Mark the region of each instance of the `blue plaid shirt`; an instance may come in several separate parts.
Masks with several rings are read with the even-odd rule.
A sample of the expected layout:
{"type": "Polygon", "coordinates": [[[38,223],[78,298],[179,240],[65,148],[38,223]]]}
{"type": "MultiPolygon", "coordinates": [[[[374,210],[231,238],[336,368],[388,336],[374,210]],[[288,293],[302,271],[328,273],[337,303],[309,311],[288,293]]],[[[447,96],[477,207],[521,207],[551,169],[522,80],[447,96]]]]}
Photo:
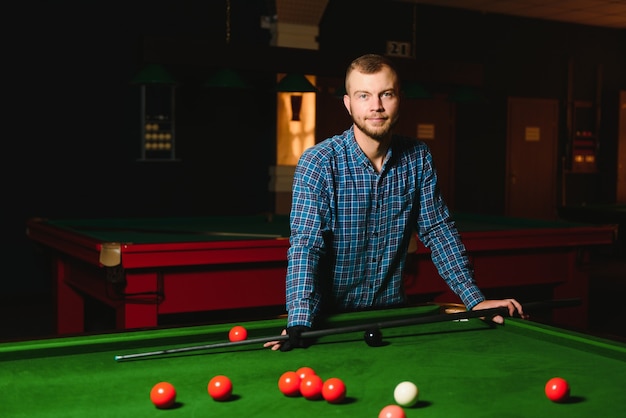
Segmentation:
{"type": "Polygon", "coordinates": [[[379,174],[355,141],[353,127],[340,135],[334,136],[304,151],[296,168],[292,190],[291,230],[286,287],[288,326],[302,325],[311,327],[317,314],[323,310],[353,310],[402,304],[405,300],[402,279],[408,244],[413,231],[417,231],[419,239],[431,250],[433,261],[442,277],[469,309],[484,299],[473,278],[473,271],[460,238],[437,186],[437,177],[430,152],[424,142],[395,135],[379,174]]]}

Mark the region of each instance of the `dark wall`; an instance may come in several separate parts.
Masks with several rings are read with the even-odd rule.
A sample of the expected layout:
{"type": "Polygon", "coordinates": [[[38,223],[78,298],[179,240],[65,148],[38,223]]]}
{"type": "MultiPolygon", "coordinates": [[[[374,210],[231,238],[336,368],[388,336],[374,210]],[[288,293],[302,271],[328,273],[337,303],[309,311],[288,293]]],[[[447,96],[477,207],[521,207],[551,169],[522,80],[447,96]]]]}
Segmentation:
{"type": "MultiPolygon", "coordinates": [[[[569,69],[572,65],[574,99],[595,99],[598,66],[602,66],[602,96],[607,99],[626,87],[626,31],[550,22],[386,1],[331,0],[320,24],[319,52],[268,47],[270,33],[259,26],[261,16],[272,13],[271,2],[260,0],[231,0],[231,25],[227,33],[225,1],[137,1],[114,7],[110,2],[40,1],[17,4],[6,14],[19,24],[7,48],[7,112],[5,122],[5,228],[10,242],[15,243],[2,257],[12,268],[9,289],[34,286],[46,287],[47,280],[24,233],[24,221],[32,216],[63,217],[203,215],[272,211],[274,201],[268,190],[268,168],[275,163],[275,102],[272,87],[276,72],[300,71],[341,78],[348,61],[364,52],[384,53],[386,40],[417,42],[416,59],[398,59],[406,78],[428,82],[434,91],[446,94],[464,77],[475,81],[489,101],[483,104],[457,104],[456,206],[458,210],[489,213],[503,212],[506,132],[506,97],[511,96],[557,98],[566,110],[569,69]],[[162,63],[177,80],[177,141],[179,161],[163,163],[139,162],[139,91],[129,81],[147,63],[162,63]],[[225,65],[239,70],[255,88],[245,91],[209,89],[201,85],[212,72],[225,65]],[[479,77],[465,75],[468,63],[481,69],[479,77]]],[[[606,201],[614,191],[609,182],[616,174],[615,160],[602,155],[601,176],[585,177],[586,186],[606,201]]],[[[603,150],[616,149],[616,112],[607,110],[603,122],[603,150]]],[[[563,134],[561,147],[564,151],[567,138],[563,134]]]]}

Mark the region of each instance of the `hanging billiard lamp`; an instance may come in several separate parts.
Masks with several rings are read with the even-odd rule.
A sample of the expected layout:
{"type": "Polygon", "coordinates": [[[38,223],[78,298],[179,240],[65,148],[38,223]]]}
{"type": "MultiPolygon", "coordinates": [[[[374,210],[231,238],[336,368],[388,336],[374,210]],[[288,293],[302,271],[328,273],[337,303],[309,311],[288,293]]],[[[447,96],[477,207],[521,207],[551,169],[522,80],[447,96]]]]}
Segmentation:
{"type": "MultiPolygon", "coordinates": [[[[276,92],[289,93],[317,93],[318,91],[316,87],[302,74],[286,74],[278,83],[276,87],[276,92]]],[[[300,113],[302,105],[302,94],[291,94],[290,98],[292,115],[291,118],[292,121],[300,121],[300,113]]]]}

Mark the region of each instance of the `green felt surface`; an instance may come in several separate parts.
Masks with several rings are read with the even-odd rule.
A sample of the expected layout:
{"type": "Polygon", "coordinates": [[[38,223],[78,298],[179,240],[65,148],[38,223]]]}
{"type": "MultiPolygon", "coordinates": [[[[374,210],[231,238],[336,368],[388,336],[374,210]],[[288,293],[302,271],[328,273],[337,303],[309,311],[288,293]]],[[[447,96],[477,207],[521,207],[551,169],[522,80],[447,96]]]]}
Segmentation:
{"type": "Polygon", "coordinates": [[[626,204],[586,204],[588,205],[572,206],[567,206],[562,209],[585,211],[593,212],[595,211],[600,212],[609,213],[613,212],[622,214],[622,215],[626,213],[626,204]]]}
{"type": "MultiPolygon", "coordinates": [[[[420,389],[420,402],[414,407],[405,409],[408,417],[577,417],[614,416],[626,407],[626,345],[509,318],[505,326],[492,327],[479,320],[436,323],[383,329],[386,346],[373,348],[366,345],[360,332],[323,337],[310,348],[286,353],[269,351],[256,344],[121,361],[113,360],[116,355],[206,344],[225,341],[232,324],[127,332],[101,335],[6,343],[0,345],[0,416],[7,417],[274,417],[377,417],[381,408],[393,402],[393,388],[402,380],[412,380],[420,389]],[[282,372],[309,365],[324,379],[339,376],[347,385],[347,400],[338,405],[298,398],[287,398],[278,391],[277,383],[282,372]],[[170,410],[158,410],[149,401],[149,391],[154,384],[164,380],[175,384],[178,394],[176,407],[170,410]],[[571,385],[571,403],[554,404],[545,397],[544,384],[553,376],[565,377],[571,385]],[[207,395],[207,382],[218,373],[229,376],[233,382],[234,396],[228,402],[216,402],[207,395]]],[[[410,315],[435,315],[434,307],[406,309],[336,316],[330,324],[334,327],[364,322],[369,323],[410,315]]],[[[252,338],[276,335],[285,323],[283,319],[243,323],[252,338]]]]}
{"type": "Polygon", "coordinates": [[[260,216],[223,216],[179,218],[113,218],[91,219],[62,219],[45,221],[49,224],[74,233],[79,233],[103,242],[147,243],[162,242],[191,242],[219,240],[246,240],[264,238],[270,239],[281,237],[286,239],[289,235],[288,216],[274,215],[270,217],[260,216]]]}
{"type": "Polygon", "coordinates": [[[453,217],[460,232],[481,231],[498,231],[532,229],[550,229],[573,228],[583,226],[585,224],[560,220],[548,220],[524,218],[478,214],[460,213],[455,213],[453,217]]]}
{"type": "MultiPolygon", "coordinates": [[[[228,240],[244,240],[264,238],[287,238],[289,234],[289,217],[284,215],[260,216],[229,216],[178,218],[113,218],[91,219],[61,219],[45,221],[50,225],[75,233],[79,233],[102,242],[146,243],[189,242],[228,240]]],[[[581,226],[581,224],[562,221],[552,221],[461,213],[453,215],[460,232],[485,231],[503,231],[517,229],[560,228],[568,228],[581,226]]]]}

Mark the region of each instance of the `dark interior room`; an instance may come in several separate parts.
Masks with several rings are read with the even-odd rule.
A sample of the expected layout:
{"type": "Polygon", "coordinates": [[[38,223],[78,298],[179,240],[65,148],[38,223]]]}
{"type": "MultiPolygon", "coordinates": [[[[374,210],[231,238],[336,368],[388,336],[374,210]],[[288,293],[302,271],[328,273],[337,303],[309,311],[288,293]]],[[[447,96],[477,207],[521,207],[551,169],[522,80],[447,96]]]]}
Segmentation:
{"type": "MultiPolygon", "coordinates": [[[[8,45],[7,157],[4,178],[6,244],[3,253],[5,269],[0,334],[2,341],[55,335],[54,275],[49,252],[27,235],[28,220],[284,215],[290,211],[274,171],[281,167],[276,82],[280,75],[296,73],[314,77],[317,89],[313,138],[315,144],[348,128],[350,121],[341,101],[345,68],[352,59],[363,53],[386,54],[397,64],[404,87],[421,87],[426,94],[410,96],[398,129],[412,136],[434,124],[429,120],[444,116],[438,134],[449,136],[447,145],[431,144],[440,173],[442,189],[452,212],[616,226],[615,242],[580,247],[577,262],[589,277],[588,323],[581,330],[615,339],[625,339],[622,304],[626,276],[624,238],[625,169],[626,13],[622,7],[603,16],[499,9],[439,1],[384,0],[276,1],[265,0],[161,1],[120,3],[72,1],[13,3],[7,16],[19,22],[8,45]],[[170,148],[157,150],[145,142],[146,93],[166,96],[147,101],[147,106],[164,106],[176,133],[170,148]],[[246,88],[210,84],[208,80],[224,68],[239,74],[246,88]],[[553,139],[545,152],[528,154],[524,146],[540,137],[553,139]],[[517,149],[514,142],[516,128],[525,128],[525,143],[517,149]],[[162,72],[160,81],[143,78],[150,67],[162,72]],[[610,206],[614,211],[592,213],[581,209],[610,206]]],[[[84,306],[93,331],[109,330],[114,312],[94,300],[84,306]]],[[[162,324],[206,321],[260,312],[220,310],[219,314],[204,316],[200,313],[164,318],[162,324]]],[[[512,290],[503,285],[494,295],[515,291],[529,301],[542,294],[535,287],[512,290]]]]}
{"type": "Polygon", "coordinates": [[[622,0],[226,0],[32,1],[5,4],[5,125],[3,285],[0,294],[0,415],[8,417],[231,416],[374,416],[393,418],[424,416],[611,416],[626,407],[623,384],[626,371],[626,142],[626,3],[622,0]],[[377,54],[394,64],[346,74],[355,57],[377,54]],[[333,315],[314,317],[333,291],[354,299],[333,315]],[[377,137],[358,125],[358,113],[364,126],[394,126],[377,137]],[[505,309],[519,302],[529,317],[505,309]],[[457,243],[444,201],[464,246],[457,243]],[[334,272],[330,285],[319,277],[334,272]]]}

